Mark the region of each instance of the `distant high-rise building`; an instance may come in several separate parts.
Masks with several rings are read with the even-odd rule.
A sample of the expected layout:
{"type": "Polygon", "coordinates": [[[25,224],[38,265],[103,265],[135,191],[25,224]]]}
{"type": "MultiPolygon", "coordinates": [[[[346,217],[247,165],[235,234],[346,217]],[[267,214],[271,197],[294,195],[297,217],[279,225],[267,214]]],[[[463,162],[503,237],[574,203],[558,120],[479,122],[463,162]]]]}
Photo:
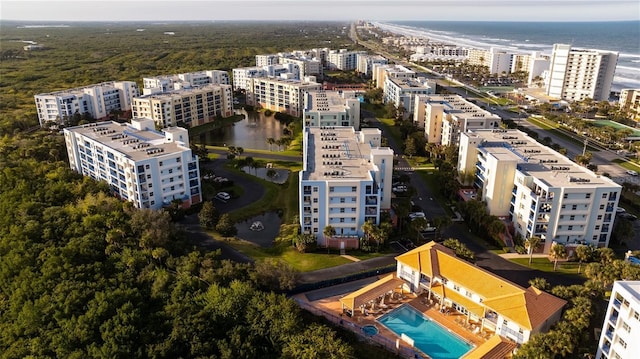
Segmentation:
{"type": "Polygon", "coordinates": [[[640,333],[640,281],[616,281],[613,286],[600,337],[596,354],[596,359],[633,359],[640,358],[640,341],[638,341],[638,333],[640,333]]]}
{"type": "Polygon", "coordinates": [[[208,70],[196,72],[158,76],[152,77],[143,77],[143,95],[153,94],[172,91],[186,88],[202,86],[209,84],[221,84],[228,85],[230,84],[229,75],[226,71],[218,70],[208,70]]]}
{"type": "Polygon", "coordinates": [[[366,54],[366,51],[349,51],[345,49],[338,50],[331,50],[327,56],[327,66],[329,69],[336,70],[348,71],[357,69],[357,65],[358,63],[357,58],[358,54],[366,54]]]}
{"type": "Polygon", "coordinates": [[[133,98],[139,95],[137,83],[130,81],[111,81],[65,90],[34,95],[40,127],[48,123],[54,123],[62,126],[67,118],[78,114],[82,115],[87,113],[96,120],[105,119],[114,111],[126,112],[131,110],[133,98]]]}
{"type": "Polygon", "coordinates": [[[292,80],[298,80],[302,79],[299,65],[294,63],[288,63],[286,64],[279,64],[259,66],[253,67],[235,68],[232,70],[233,76],[233,84],[234,90],[250,90],[252,78],[276,78],[292,80]]]}
{"type": "Polygon", "coordinates": [[[198,160],[197,156],[193,155],[189,146],[188,130],[178,127],[167,128],[160,132],[155,130],[155,122],[151,119],[134,119],[130,123],[125,124],[109,121],[88,124],[64,129],[64,133],[70,166],[73,170],[97,180],[106,181],[115,195],[124,200],[130,201],[138,208],[158,209],[168,205],[175,200],[181,201],[183,206],[187,207],[202,201],[202,196],[198,160]]]}
{"type": "Polygon", "coordinates": [[[590,49],[578,49],[566,44],[555,44],[552,53],[546,90],[547,95],[569,101],[579,101],[590,98],[596,101],[608,100],[617,63],[618,53],[614,52],[590,49]]]}

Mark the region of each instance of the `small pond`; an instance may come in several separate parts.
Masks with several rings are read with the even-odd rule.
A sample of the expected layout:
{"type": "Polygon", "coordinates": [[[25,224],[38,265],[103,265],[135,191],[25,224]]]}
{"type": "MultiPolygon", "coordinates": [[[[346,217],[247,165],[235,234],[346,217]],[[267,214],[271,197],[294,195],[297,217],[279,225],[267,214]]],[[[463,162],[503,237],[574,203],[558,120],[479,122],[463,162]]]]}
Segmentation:
{"type": "Polygon", "coordinates": [[[236,236],[241,239],[254,243],[264,248],[272,247],[273,243],[279,232],[281,223],[281,219],[276,212],[267,212],[265,214],[253,217],[245,221],[239,222],[234,225],[238,231],[236,236]]]}

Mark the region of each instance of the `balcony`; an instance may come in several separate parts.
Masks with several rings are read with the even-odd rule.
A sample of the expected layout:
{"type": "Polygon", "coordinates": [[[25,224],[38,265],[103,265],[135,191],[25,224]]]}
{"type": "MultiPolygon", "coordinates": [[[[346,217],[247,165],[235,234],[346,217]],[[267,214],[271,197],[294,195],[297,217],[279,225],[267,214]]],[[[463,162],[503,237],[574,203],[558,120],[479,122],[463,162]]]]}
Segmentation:
{"type": "Polygon", "coordinates": [[[616,313],[614,314],[613,314],[609,317],[609,321],[615,326],[617,322],[618,316],[618,314],[616,313]]]}
{"type": "Polygon", "coordinates": [[[482,165],[480,161],[476,162],[476,168],[477,168],[483,172],[485,171],[485,167],[483,166],[482,165]]]}

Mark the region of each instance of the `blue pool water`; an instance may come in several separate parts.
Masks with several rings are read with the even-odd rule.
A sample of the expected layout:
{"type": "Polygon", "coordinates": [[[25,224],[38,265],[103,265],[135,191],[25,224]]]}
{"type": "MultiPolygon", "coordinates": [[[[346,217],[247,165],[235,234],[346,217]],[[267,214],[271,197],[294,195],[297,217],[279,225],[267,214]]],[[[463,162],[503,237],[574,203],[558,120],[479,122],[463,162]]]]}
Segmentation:
{"type": "Polygon", "coordinates": [[[377,328],[373,325],[366,325],[362,327],[362,329],[363,333],[368,336],[372,336],[378,334],[378,328],[377,328]]]}
{"type": "Polygon", "coordinates": [[[403,333],[414,340],[414,345],[423,352],[428,355],[433,359],[458,359],[473,348],[468,344],[456,335],[450,332],[437,323],[425,316],[408,305],[405,305],[379,318],[378,321],[384,325],[399,336],[403,333]]]}

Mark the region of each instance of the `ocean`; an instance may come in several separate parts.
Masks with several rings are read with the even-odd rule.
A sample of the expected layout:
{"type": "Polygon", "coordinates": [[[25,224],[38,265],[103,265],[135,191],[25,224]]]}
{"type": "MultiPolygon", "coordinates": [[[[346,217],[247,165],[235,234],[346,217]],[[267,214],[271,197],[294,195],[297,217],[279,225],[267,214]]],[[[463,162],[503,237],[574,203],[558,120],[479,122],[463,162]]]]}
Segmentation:
{"type": "Polygon", "coordinates": [[[493,47],[519,52],[539,51],[544,54],[551,54],[553,44],[558,43],[570,44],[574,47],[614,51],[620,53],[611,91],[618,91],[623,88],[640,88],[640,21],[602,22],[483,22],[417,21],[393,21],[395,22],[374,23],[383,29],[412,36],[422,36],[442,42],[464,46],[486,49],[493,47]]]}

